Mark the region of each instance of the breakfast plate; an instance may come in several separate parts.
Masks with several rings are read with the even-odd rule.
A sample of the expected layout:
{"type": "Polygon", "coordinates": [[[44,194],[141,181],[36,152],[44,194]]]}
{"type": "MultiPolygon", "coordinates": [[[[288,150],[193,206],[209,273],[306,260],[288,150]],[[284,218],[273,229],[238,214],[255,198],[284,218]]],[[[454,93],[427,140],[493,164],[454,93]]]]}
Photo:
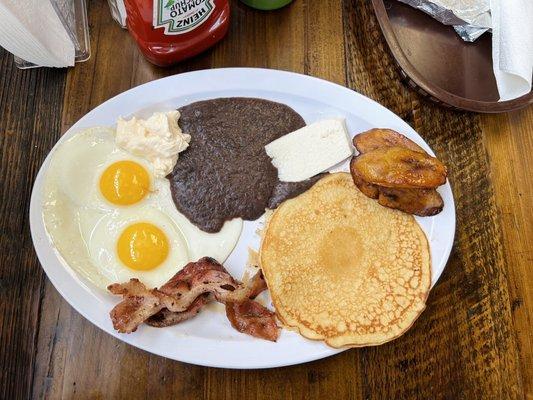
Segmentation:
{"type": "MultiPolygon", "coordinates": [[[[119,117],[148,118],[154,111],[171,110],[202,100],[233,97],[265,99],[287,105],[301,115],[307,124],[327,118],[345,118],[347,130],[351,135],[377,127],[385,127],[400,132],[420,146],[430,155],[434,155],[430,148],[412,128],[397,116],[377,103],[349,89],[320,79],[284,71],[244,68],[230,68],[190,72],[150,82],[122,93],[100,105],[83,117],[66,132],[44,162],[35,182],[30,207],[30,222],[33,241],[39,259],[49,279],[64,298],[79,312],[96,326],[124,342],[158,355],[180,361],[199,365],[228,368],[268,368],[302,363],[326,357],[341,352],[344,348],[332,348],[321,342],[307,339],[290,330],[282,330],[277,342],[262,340],[237,332],[228,325],[222,304],[209,304],[206,311],[198,314],[195,318],[165,329],[142,325],[135,333],[121,334],[114,329],[108,313],[117,303],[117,298],[97,286],[89,279],[74,272],[66,263],[51,241],[43,217],[43,208],[46,174],[50,167],[54,153],[83,129],[115,125],[119,117]]],[[[444,201],[444,207],[438,215],[426,218],[415,217],[427,238],[431,255],[431,287],[436,283],[446,264],[452,247],[455,228],[455,209],[451,186],[447,183],[437,189],[444,201]]],[[[224,267],[235,277],[242,277],[249,256],[249,247],[258,249],[260,240],[257,231],[264,225],[264,217],[257,220],[243,222],[240,236],[233,250],[224,263],[224,267]]],[[[333,167],[329,171],[349,171],[349,160],[333,167]]]]}

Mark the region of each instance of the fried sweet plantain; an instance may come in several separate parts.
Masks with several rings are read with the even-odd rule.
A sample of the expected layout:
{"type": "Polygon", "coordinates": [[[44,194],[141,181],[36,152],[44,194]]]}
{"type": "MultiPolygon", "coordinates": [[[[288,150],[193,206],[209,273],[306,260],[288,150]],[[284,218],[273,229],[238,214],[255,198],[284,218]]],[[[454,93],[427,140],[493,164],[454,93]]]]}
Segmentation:
{"type": "Polygon", "coordinates": [[[365,182],[381,186],[393,188],[423,188],[428,189],[438,187],[446,182],[447,170],[445,166],[437,159],[426,154],[400,147],[389,147],[374,150],[355,157],[352,168],[356,170],[356,175],[360,176],[365,182]]]}
{"type": "Polygon", "coordinates": [[[432,216],[441,212],[444,205],[442,198],[438,192],[434,189],[402,189],[388,188],[368,183],[360,176],[356,168],[354,166],[355,156],[350,164],[353,181],[360,191],[369,198],[378,199],[379,204],[389,208],[397,209],[407,213],[422,216],[432,216]]]}
{"type": "Polygon", "coordinates": [[[412,150],[417,152],[426,153],[421,147],[403,135],[391,129],[375,128],[359,134],[353,138],[353,143],[356,148],[361,154],[387,147],[401,147],[412,150]]]}
{"type": "Polygon", "coordinates": [[[406,137],[390,129],[372,129],[354,137],[353,144],[361,154],[351,159],[350,168],[354,183],[366,196],[375,199],[383,206],[400,210],[404,212],[421,216],[432,216],[442,211],[444,205],[442,197],[434,188],[445,183],[447,173],[446,168],[439,160],[430,156],[419,146],[406,137]]]}
{"type": "Polygon", "coordinates": [[[382,206],[400,210],[407,213],[422,216],[432,216],[441,212],[443,208],[444,204],[443,200],[439,193],[434,189],[399,189],[379,187],[379,194],[378,201],[382,206]]]}
{"type": "Polygon", "coordinates": [[[350,169],[352,177],[354,184],[358,187],[360,191],[368,197],[374,199],[378,199],[379,193],[378,186],[369,183],[365,181],[359,173],[355,166],[356,157],[352,157],[350,164],[350,169]]]}

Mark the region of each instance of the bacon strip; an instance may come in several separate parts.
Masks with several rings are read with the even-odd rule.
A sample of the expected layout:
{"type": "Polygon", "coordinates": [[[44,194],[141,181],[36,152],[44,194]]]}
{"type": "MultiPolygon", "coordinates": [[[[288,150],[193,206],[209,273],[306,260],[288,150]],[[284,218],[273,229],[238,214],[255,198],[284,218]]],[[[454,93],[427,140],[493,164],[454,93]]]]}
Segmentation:
{"type": "Polygon", "coordinates": [[[120,284],[113,284],[108,286],[108,290],[115,295],[123,295],[123,301],[118,304],[111,310],[110,315],[114,328],[121,333],[130,333],[136,331],[137,327],[145,320],[163,308],[160,297],[157,289],[149,290],[139,280],[135,278],[126,283],[120,284]]]}
{"type": "Polygon", "coordinates": [[[213,300],[213,297],[209,293],[199,296],[190,306],[185,312],[172,312],[165,308],[150,317],[144,321],[147,324],[154,327],[164,327],[171,326],[192,318],[198,314],[203,306],[207,304],[213,300]]]}
{"type": "Polygon", "coordinates": [[[159,289],[159,292],[163,294],[162,300],[166,308],[174,312],[185,312],[195,299],[204,293],[212,293],[217,301],[222,303],[231,302],[241,302],[255,295],[256,285],[261,285],[264,280],[260,272],[250,281],[253,285],[245,285],[237,281],[215,260],[210,258],[205,257],[194,263],[189,263],[183,270],[179,272],[159,289]]]}
{"type": "Polygon", "coordinates": [[[232,325],[239,331],[270,340],[276,340],[279,334],[273,313],[251,299],[266,289],[266,283],[260,270],[246,285],[234,279],[215,259],[204,257],[196,262],[192,262],[187,265],[159,289],[148,289],[137,279],[132,279],[126,283],[109,285],[108,289],[111,293],[123,296],[123,301],[115,306],[110,313],[114,328],[121,333],[133,333],[141,323],[145,322],[150,325],[160,327],[173,325],[195,316],[205,304],[214,299],[224,304],[232,304],[230,313],[232,325]],[[245,307],[235,307],[235,304],[248,303],[258,304],[245,307]],[[269,329],[261,328],[263,325],[269,329]]]}
{"type": "MultiPolygon", "coordinates": [[[[160,311],[146,320],[145,323],[155,327],[164,327],[171,326],[193,317],[199,312],[202,307],[214,299],[214,296],[210,294],[206,296],[207,293],[197,298],[185,312],[173,312],[165,308],[160,311]]],[[[261,272],[252,277],[246,286],[249,292],[248,299],[253,299],[264,290],[267,288],[264,278],[261,272]]],[[[237,329],[232,321],[232,325],[238,330],[242,332],[247,333],[242,330],[237,329]]],[[[227,303],[230,304],[240,304],[238,303],[227,303]]],[[[187,276],[191,276],[188,273],[187,276]]]]}
{"type": "Polygon", "coordinates": [[[275,314],[257,302],[252,300],[248,300],[241,303],[226,303],[226,315],[233,327],[240,332],[256,337],[276,342],[279,335],[279,329],[274,319],[275,314]]]}

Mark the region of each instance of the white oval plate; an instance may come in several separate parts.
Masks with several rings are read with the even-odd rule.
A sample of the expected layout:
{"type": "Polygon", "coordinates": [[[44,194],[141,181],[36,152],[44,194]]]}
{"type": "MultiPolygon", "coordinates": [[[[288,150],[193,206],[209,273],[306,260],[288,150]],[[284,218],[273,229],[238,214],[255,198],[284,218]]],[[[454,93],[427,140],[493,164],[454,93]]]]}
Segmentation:
{"type": "MultiPolygon", "coordinates": [[[[193,319],[172,327],[160,329],[143,325],[133,334],[120,334],[114,331],[108,313],[120,299],[93,286],[66,266],[51,244],[42,220],[42,192],[45,173],[50,160],[49,154],[38,174],[33,190],[30,209],[30,222],[33,241],[39,259],[49,279],[64,298],[83,316],[103,330],[126,343],[167,358],[200,365],[230,368],[266,368],[302,363],[326,357],[344,351],[330,348],[321,342],[308,340],[293,332],[284,329],[277,344],[247,336],[235,331],[217,307],[211,307],[193,319]]],[[[176,75],[144,84],[120,94],[97,107],[82,118],[65,133],[58,143],[67,139],[83,128],[115,124],[118,117],[134,115],[145,117],[155,110],[173,109],[195,101],[219,97],[241,96],[263,98],[287,104],[301,114],[307,123],[329,117],[345,117],[349,131],[353,134],[375,127],[387,127],[401,132],[433,154],[430,148],[410,126],[390,111],[373,101],[349,89],[320,79],[293,73],[266,69],[230,68],[199,71],[176,75]]],[[[434,285],[444,269],[452,247],[455,228],[455,208],[451,189],[448,183],[439,189],[445,204],[444,210],[437,216],[417,219],[429,239],[432,259],[432,284],[434,285]]],[[[245,222],[239,243],[224,265],[236,277],[242,276],[248,254],[247,246],[257,246],[258,239],[255,233],[259,221],[245,222]]],[[[334,170],[348,170],[346,162],[334,170]]]]}

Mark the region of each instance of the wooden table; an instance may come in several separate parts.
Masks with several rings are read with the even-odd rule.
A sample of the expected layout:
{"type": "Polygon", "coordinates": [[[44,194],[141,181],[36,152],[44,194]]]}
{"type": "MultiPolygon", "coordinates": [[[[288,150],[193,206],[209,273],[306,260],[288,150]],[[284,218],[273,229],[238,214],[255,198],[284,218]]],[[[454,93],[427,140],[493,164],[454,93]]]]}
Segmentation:
{"type": "Polygon", "coordinates": [[[21,71],[14,68],[11,55],[0,51],[0,192],[0,398],[153,398],[296,399],[321,398],[384,399],[402,398],[439,399],[533,399],[531,316],[533,278],[533,179],[533,108],[501,115],[478,115],[439,108],[402,85],[367,0],[298,0],[285,9],[270,13],[256,12],[234,0],[231,30],[225,41],[203,55],[171,69],[154,68],[143,59],[129,35],[112,20],[105,0],[92,0],[89,9],[92,55],[89,61],[68,70],[40,69],[21,71]],[[29,233],[28,210],[32,184],[41,163],[57,139],[80,117],[107,99],[138,84],[183,71],[226,66],[268,67],[290,70],[324,78],[352,88],[386,106],[413,125],[450,167],[450,179],[456,198],[458,224],[454,249],[446,270],[430,296],[427,309],[406,336],[377,348],[354,349],[327,359],[298,366],[267,370],[245,371],[204,368],[163,359],[127,345],[98,330],[75,311],[61,297],[46,278],[36,258],[29,233]]]}

